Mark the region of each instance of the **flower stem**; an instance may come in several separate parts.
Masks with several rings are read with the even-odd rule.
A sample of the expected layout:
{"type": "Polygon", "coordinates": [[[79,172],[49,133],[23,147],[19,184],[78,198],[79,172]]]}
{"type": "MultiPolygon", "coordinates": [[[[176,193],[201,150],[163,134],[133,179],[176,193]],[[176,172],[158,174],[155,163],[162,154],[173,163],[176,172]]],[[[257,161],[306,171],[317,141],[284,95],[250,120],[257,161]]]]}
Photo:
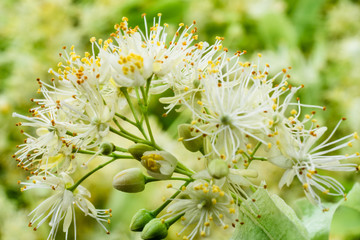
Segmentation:
{"type": "Polygon", "coordinates": [[[121,157],[115,157],[110,160],[106,162],[105,163],[100,165],[94,169],[89,172],[85,175],[73,185],[67,188],[67,190],[72,191],[72,192],[86,179],[94,173],[107,165],[111,163],[120,158],[121,157]]]}
{"type": "Polygon", "coordinates": [[[169,204],[170,204],[173,199],[177,197],[180,193],[182,188],[187,186],[190,182],[191,181],[187,181],[167,200],[158,208],[152,211],[153,216],[155,216],[155,217],[169,204]]]}

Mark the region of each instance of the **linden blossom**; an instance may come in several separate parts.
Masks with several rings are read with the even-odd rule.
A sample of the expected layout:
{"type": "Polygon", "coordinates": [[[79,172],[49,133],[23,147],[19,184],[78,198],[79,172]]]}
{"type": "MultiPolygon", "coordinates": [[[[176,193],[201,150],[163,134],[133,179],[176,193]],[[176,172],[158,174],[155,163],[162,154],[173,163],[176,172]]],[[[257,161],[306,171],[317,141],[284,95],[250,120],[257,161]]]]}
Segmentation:
{"type": "Polygon", "coordinates": [[[312,187],[317,189],[325,194],[345,197],[344,188],[340,183],[331,177],[318,174],[317,169],[333,171],[357,171],[357,165],[350,163],[342,163],[339,161],[357,157],[357,154],[347,155],[328,155],[328,154],[345,147],[352,146],[352,142],[359,138],[357,133],[352,134],[330,142],[329,141],[341,123],[341,120],[329,136],[317,146],[313,145],[323,136],[327,129],[326,127],[315,128],[311,127],[309,131],[302,127],[292,132],[289,128],[283,127],[279,133],[279,137],[276,136],[278,149],[274,148],[270,154],[269,161],[281,167],[287,169],[284,174],[279,183],[280,189],[285,183],[288,187],[296,176],[302,182],[305,193],[309,200],[324,208],[321,203],[321,199],[312,187]]]}
{"type": "Polygon", "coordinates": [[[93,39],[92,42],[96,44],[100,50],[99,56],[107,65],[111,66],[111,75],[117,85],[121,87],[127,87],[144,86],[147,79],[153,75],[161,77],[172,71],[186,56],[195,47],[190,45],[197,37],[193,35],[196,31],[196,28],[186,26],[184,30],[179,34],[184,24],[180,24],[179,28],[169,44],[167,42],[167,35],[165,31],[167,24],[162,27],[160,23],[161,21],[161,14],[159,14],[157,24],[154,19],[153,26],[148,30],[146,18],[144,14],[145,29],[145,33],[141,31],[138,27],[132,28],[128,26],[128,20],[125,16],[120,24],[115,25],[116,33],[112,35],[116,41],[108,40],[97,44],[93,39]]]}
{"type": "Polygon", "coordinates": [[[163,218],[173,216],[182,215],[181,220],[182,224],[186,226],[177,234],[179,236],[189,227],[195,224],[190,234],[183,239],[191,240],[199,234],[203,237],[210,235],[210,226],[212,221],[217,225],[221,226],[226,230],[235,218],[234,200],[218,186],[209,184],[209,183],[203,180],[196,180],[183,189],[182,196],[187,196],[187,198],[180,198],[174,199],[174,203],[169,206],[167,210],[168,213],[163,216],[163,218]]]}
{"type": "Polygon", "coordinates": [[[85,214],[95,219],[108,234],[108,231],[103,223],[110,223],[109,217],[111,217],[111,210],[109,209],[104,210],[96,209],[88,199],[90,196],[90,192],[85,188],[79,185],[74,192],[68,190],[66,189],[74,184],[74,183],[71,177],[65,173],[61,173],[60,177],[50,174],[46,177],[38,176],[31,177],[32,182],[28,183],[20,183],[26,186],[22,187],[22,191],[39,188],[49,189],[54,191],[52,196],[48,198],[32,211],[29,215],[33,215],[32,219],[30,220],[29,227],[33,227],[37,223],[33,230],[37,230],[49,217],[51,229],[48,238],[49,239],[55,239],[61,221],[63,221],[63,225],[62,229],[65,234],[65,239],[68,239],[69,228],[72,222],[74,226],[74,236],[76,240],[76,231],[75,210],[74,206],[77,206],[85,214]]]}

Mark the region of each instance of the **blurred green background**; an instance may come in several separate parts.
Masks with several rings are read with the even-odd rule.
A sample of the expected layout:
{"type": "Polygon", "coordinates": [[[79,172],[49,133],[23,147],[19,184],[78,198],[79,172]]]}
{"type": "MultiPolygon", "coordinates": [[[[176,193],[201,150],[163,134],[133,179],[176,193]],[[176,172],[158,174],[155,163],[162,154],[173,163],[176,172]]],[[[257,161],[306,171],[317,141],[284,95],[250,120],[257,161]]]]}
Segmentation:
{"type": "MultiPolygon", "coordinates": [[[[16,119],[11,118],[11,112],[25,113],[31,106],[29,99],[36,94],[36,78],[51,79],[46,70],[57,65],[61,47],[75,45],[78,53],[89,50],[89,37],[107,38],[112,31],[115,23],[120,23],[122,16],[127,16],[131,26],[143,26],[141,14],[146,12],[148,21],[159,12],[163,13],[162,20],[175,28],[180,21],[189,24],[196,19],[200,40],[213,43],[216,35],[225,37],[224,45],[233,51],[246,49],[248,53],[244,58],[249,60],[256,59],[257,53],[262,52],[264,62],[270,63],[273,74],[288,66],[292,66],[291,75],[291,84],[296,85],[303,83],[305,87],[298,95],[303,103],[327,106],[327,110],[316,115],[320,123],[333,128],[341,117],[347,117],[347,121],[343,124],[336,136],[341,136],[360,129],[360,2],[347,0],[340,1],[312,0],[201,0],[197,1],[183,0],[49,0],[0,0],[0,7],[0,203],[0,239],[8,240],[17,239],[46,239],[48,230],[44,224],[36,233],[26,227],[29,219],[26,215],[45,197],[47,193],[37,192],[20,193],[17,180],[26,178],[25,173],[16,167],[16,163],[11,157],[15,150],[15,146],[23,141],[23,137],[15,126],[16,119]]],[[[92,201],[97,206],[114,208],[114,215],[110,229],[112,233],[109,237],[104,234],[92,219],[77,215],[78,239],[138,239],[138,235],[129,233],[128,224],[132,215],[139,207],[155,208],[151,186],[145,193],[130,195],[112,191],[111,186],[112,174],[98,173],[86,185],[92,189],[92,201]],[[148,198],[145,204],[143,198],[148,198]]],[[[280,194],[290,205],[294,198],[303,196],[301,189],[295,182],[292,187],[278,191],[277,186],[279,168],[271,168],[260,175],[266,179],[271,190],[280,194]]],[[[344,226],[332,226],[331,239],[360,239],[360,217],[344,212],[344,219],[351,219],[351,223],[344,226]]],[[[346,189],[350,189],[355,181],[359,181],[357,174],[338,175],[346,189]]],[[[166,130],[174,119],[171,115],[167,120],[161,120],[159,129],[166,130]]],[[[57,239],[64,239],[60,233],[57,239]]],[[[359,144],[355,144],[353,148],[359,148],[359,144]]],[[[102,172],[115,170],[106,169],[102,172]]]]}

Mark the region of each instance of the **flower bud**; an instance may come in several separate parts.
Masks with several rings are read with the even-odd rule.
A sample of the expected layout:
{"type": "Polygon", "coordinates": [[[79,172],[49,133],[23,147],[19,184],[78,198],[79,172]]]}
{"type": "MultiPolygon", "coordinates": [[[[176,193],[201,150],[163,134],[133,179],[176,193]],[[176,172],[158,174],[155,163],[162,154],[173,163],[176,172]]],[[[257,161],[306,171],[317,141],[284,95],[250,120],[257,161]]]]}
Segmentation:
{"type": "Polygon", "coordinates": [[[115,147],[113,143],[105,142],[101,144],[100,149],[102,150],[101,154],[106,155],[107,155],[111,154],[114,150],[115,147]]]}
{"type": "Polygon", "coordinates": [[[200,137],[193,138],[195,137],[192,132],[191,129],[191,125],[189,124],[182,124],[178,126],[178,133],[181,140],[182,138],[182,142],[186,149],[192,152],[196,152],[200,150],[203,146],[203,139],[200,135],[200,137]],[[190,139],[192,140],[187,140],[190,139]]]}
{"type": "Polygon", "coordinates": [[[146,182],[146,178],[145,177],[139,168],[129,168],[131,169],[127,169],[120,172],[114,177],[113,182],[113,187],[118,190],[121,191],[130,193],[134,193],[143,191],[145,187],[146,182]]]}
{"type": "Polygon", "coordinates": [[[128,148],[129,153],[136,159],[140,161],[142,156],[143,156],[144,152],[149,151],[155,150],[152,147],[144,144],[142,144],[138,143],[133,145],[128,148]]]}
{"type": "Polygon", "coordinates": [[[153,219],[147,224],[145,226],[141,234],[141,238],[145,240],[156,240],[163,239],[167,236],[168,232],[168,228],[164,221],[160,219],[156,218],[154,219],[153,219]]]}
{"type": "Polygon", "coordinates": [[[131,231],[135,231],[137,232],[142,231],[146,224],[156,217],[152,215],[152,212],[151,211],[144,209],[140,209],[133,217],[131,221],[130,227],[131,231]]]}
{"type": "Polygon", "coordinates": [[[170,178],[173,173],[175,169],[177,164],[177,160],[174,156],[167,152],[163,151],[146,151],[141,158],[141,162],[143,166],[147,169],[148,174],[153,177],[159,179],[166,179],[170,178]]]}
{"type": "Polygon", "coordinates": [[[208,171],[209,173],[213,178],[220,179],[228,175],[229,171],[229,169],[227,163],[223,160],[219,159],[215,159],[210,162],[208,166],[208,171]]]}

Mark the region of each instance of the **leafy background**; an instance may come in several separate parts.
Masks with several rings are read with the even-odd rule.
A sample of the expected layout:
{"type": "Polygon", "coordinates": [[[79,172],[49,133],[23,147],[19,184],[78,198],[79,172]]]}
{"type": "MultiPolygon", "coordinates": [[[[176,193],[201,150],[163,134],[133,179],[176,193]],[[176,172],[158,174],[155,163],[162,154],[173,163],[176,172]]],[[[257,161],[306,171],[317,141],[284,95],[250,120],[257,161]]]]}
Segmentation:
{"type": "MultiPolygon", "coordinates": [[[[318,121],[332,129],[342,116],[348,119],[342,126],[335,137],[341,136],[360,129],[360,2],[347,0],[340,1],[330,0],[255,0],[251,1],[241,0],[166,0],[160,1],[146,0],[1,0],[0,6],[0,188],[0,239],[46,239],[48,228],[44,225],[36,233],[26,227],[28,219],[26,215],[46,196],[46,192],[20,193],[16,180],[25,179],[26,175],[21,169],[16,168],[16,164],[11,157],[17,144],[22,143],[23,137],[15,126],[16,120],[11,117],[11,112],[25,113],[31,106],[29,99],[35,95],[37,86],[35,79],[39,77],[44,80],[50,78],[46,71],[51,67],[55,67],[59,59],[58,54],[63,46],[75,45],[78,52],[89,50],[89,37],[107,38],[112,31],[114,24],[121,21],[122,16],[128,16],[131,26],[142,25],[141,13],[147,13],[148,21],[159,12],[163,13],[163,22],[167,22],[175,28],[180,21],[189,24],[196,19],[199,31],[199,39],[213,43],[215,36],[225,36],[224,45],[232,51],[247,49],[248,53],[244,59],[256,59],[256,54],[262,52],[263,61],[270,63],[274,74],[283,68],[291,65],[291,85],[305,84],[305,88],[298,95],[304,103],[328,106],[326,111],[317,113],[318,121]]],[[[138,235],[129,233],[128,226],[131,216],[138,208],[147,207],[151,209],[161,200],[154,192],[159,191],[159,186],[151,186],[143,193],[132,195],[111,191],[111,178],[116,172],[116,168],[103,170],[85,184],[92,189],[92,200],[97,206],[114,208],[114,216],[110,225],[111,235],[107,237],[94,222],[78,214],[78,239],[138,239],[138,235]]],[[[330,239],[360,239],[360,211],[350,208],[345,208],[335,213],[330,232],[330,239]]],[[[295,181],[290,188],[278,189],[277,184],[282,170],[266,165],[266,171],[261,171],[259,176],[267,181],[270,191],[279,194],[290,206],[294,205],[294,200],[303,196],[300,184],[295,181]]],[[[154,108],[154,118],[159,123],[158,132],[164,141],[174,135],[170,128],[177,115],[162,119],[158,109],[154,108]]],[[[349,192],[354,182],[359,182],[358,174],[336,174],[349,192]]],[[[123,163],[117,170],[132,163],[123,163]]],[[[340,199],[329,198],[328,201],[337,201],[340,199]]],[[[351,150],[357,151],[358,143],[351,150]]],[[[60,233],[58,239],[64,239],[60,233]]],[[[174,145],[167,147],[177,149],[174,145]]]]}

